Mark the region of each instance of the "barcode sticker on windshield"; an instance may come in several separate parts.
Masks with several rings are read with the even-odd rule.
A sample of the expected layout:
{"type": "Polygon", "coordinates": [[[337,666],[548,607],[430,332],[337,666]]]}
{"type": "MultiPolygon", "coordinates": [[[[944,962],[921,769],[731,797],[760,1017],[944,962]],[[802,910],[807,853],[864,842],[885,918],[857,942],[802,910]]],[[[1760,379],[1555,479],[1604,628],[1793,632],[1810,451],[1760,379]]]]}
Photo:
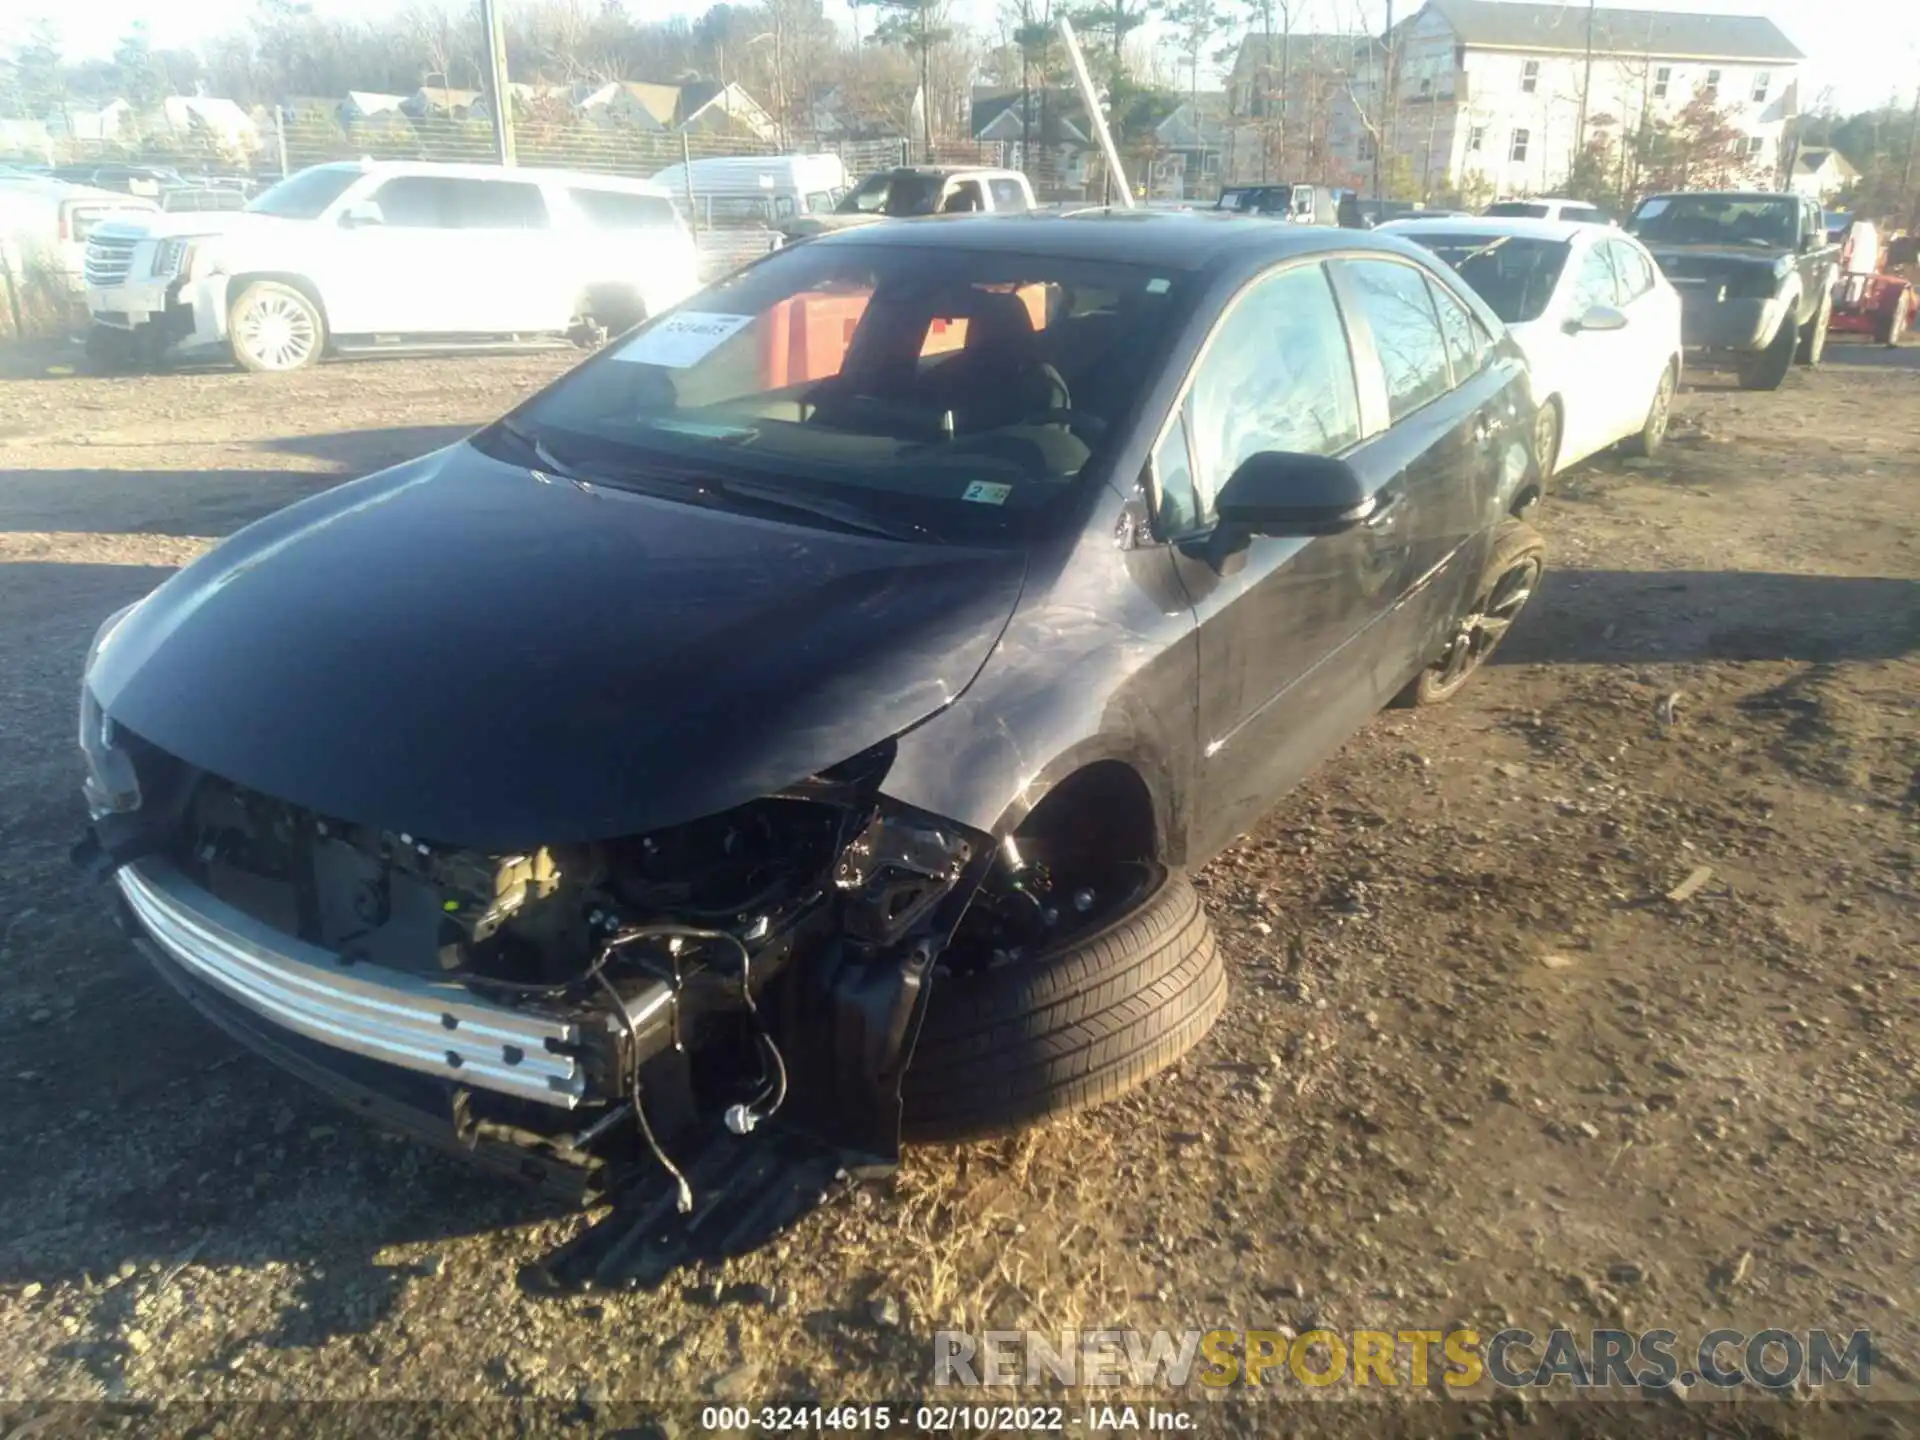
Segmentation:
{"type": "Polygon", "coordinates": [[[995,505],[1002,505],[1011,493],[1013,487],[1006,484],[976,481],[969,484],[963,492],[962,499],[971,502],[995,505]]]}
{"type": "Polygon", "coordinates": [[[751,323],[755,317],[701,312],[684,312],[667,316],[646,329],[614,354],[616,360],[674,368],[686,368],[692,366],[733,335],[751,323]]]}

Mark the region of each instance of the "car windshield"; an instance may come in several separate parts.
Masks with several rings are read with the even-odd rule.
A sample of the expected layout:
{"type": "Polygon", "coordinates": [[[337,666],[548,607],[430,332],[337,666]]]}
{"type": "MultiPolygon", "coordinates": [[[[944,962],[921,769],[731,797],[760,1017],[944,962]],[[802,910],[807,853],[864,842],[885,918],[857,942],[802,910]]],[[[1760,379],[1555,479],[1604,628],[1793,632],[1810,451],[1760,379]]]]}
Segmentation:
{"type": "Polygon", "coordinates": [[[1141,266],[941,248],[807,244],[780,252],[654,320],[520,407],[485,446],[539,442],[547,467],[581,480],[646,488],[711,482],[722,499],[728,481],[747,483],[759,499],[779,496],[797,510],[824,503],[938,539],[996,541],[1032,534],[1095,461],[1109,435],[1128,418],[1186,291],[1180,277],[1141,266]]]}
{"type": "Polygon", "coordinates": [[[934,213],[942,187],[941,177],[909,171],[882,171],[868,177],[842,200],[837,208],[840,213],[881,214],[893,217],[920,216],[934,213]]]}
{"type": "Polygon", "coordinates": [[[1794,198],[1695,194],[1653,197],[1643,202],[1629,221],[1627,229],[1649,243],[1792,248],[1796,240],[1800,205],[1794,198]]]}
{"type": "Polygon", "coordinates": [[[1488,206],[1483,213],[1490,217],[1545,218],[1549,213],[1549,207],[1543,203],[1513,201],[1511,202],[1499,202],[1488,206]]]}
{"type": "Polygon", "coordinates": [[[1568,258],[1570,246],[1567,242],[1485,233],[1449,232],[1442,234],[1409,234],[1404,237],[1428,249],[1455,269],[1504,323],[1517,324],[1538,319],[1544,312],[1568,258]]]}
{"type": "Polygon", "coordinates": [[[357,168],[322,166],[304,170],[273,185],[245,207],[250,212],[292,219],[315,219],[361,176],[357,168]]]}

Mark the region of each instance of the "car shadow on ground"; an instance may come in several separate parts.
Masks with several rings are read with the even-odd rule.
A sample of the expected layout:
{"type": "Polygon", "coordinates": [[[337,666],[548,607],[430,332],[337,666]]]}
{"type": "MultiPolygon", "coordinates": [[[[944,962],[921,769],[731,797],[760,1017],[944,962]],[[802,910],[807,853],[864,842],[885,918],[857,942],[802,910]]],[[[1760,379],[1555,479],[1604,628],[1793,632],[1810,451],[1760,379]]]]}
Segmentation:
{"type": "Polygon", "coordinates": [[[1865,340],[1833,339],[1824,352],[1823,362],[1829,364],[1920,371],[1920,345],[1910,344],[1894,347],[1865,340]]]}
{"type": "Polygon", "coordinates": [[[1503,664],[1624,664],[1644,662],[1769,661],[1829,662],[1896,659],[1920,650],[1920,582],[1906,579],[1728,571],[1625,571],[1563,569],[1548,572],[1540,597],[1493,658],[1503,664]]]}

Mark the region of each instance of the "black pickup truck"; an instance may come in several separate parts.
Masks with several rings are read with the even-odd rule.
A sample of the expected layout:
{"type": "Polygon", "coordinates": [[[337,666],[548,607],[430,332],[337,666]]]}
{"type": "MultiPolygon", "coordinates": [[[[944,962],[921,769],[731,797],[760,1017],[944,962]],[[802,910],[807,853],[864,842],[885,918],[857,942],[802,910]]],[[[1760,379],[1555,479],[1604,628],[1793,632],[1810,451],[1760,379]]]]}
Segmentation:
{"type": "Polygon", "coordinates": [[[1690,349],[1732,353],[1743,389],[1776,389],[1796,359],[1805,366],[1818,365],[1826,340],[1840,252],[1829,240],[1818,203],[1795,194],[1768,192],[1694,192],[1654,195],[1642,200],[1625,226],[1645,244],[1683,300],[1683,343],[1690,349]]]}

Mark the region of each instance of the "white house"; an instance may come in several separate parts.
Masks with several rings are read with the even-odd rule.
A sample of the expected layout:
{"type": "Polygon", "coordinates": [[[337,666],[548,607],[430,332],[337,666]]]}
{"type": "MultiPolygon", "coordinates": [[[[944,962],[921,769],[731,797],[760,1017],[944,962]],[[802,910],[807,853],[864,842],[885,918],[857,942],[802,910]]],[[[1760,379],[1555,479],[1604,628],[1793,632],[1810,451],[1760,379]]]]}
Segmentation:
{"type": "Polygon", "coordinates": [[[116,98],[103,105],[64,104],[57,108],[47,119],[48,130],[55,138],[79,141],[111,141],[121,138],[123,129],[129,132],[133,129],[133,110],[124,98],[116,98]]]}
{"type": "Polygon", "coordinates": [[[1397,105],[1386,106],[1380,82],[1388,50],[1377,43],[1356,56],[1356,74],[1333,147],[1353,182],[1364,186],[1370,177],[1376,135],[1411,169],[1414,186],[1423,193],[1465,186],[1503,196],[1549,192],[1567,177],[1584,132],[1630,133],[1646,120],[1673,120],[1697,95],[1711,96],[1741,130],[1755,183],[1773,183],[1783,163],[1782,142],[1787,123],[1797,112],[1796,72],[1803,56],[1768,18],[1496,0],[1429,0],[1394,31],[1397,105]],[[1379,116],[1394,111],[1389,134],[1379,116]]]}
{"type": "Polygon", "coordinates": [[[162,101],[160,119],[165,129],[182,138],[198,133],[207,136],[222,152],[235,156],[248,155],[259,148],[260,140],[256,125],[247,112],[231,99],[202,96],[169,96],[162,101]]]}
{"type": "Polygon", "coordinates": [[[1837,150],[1827,147],[1807,147],[1798,152],[1788,183],[1790,189],[1809,198],[1825,202],[1860,179],[1859,171],[1837,150]]]}
{"type": "Polygon", "coordinates": [[[749,134],[763,140],[775,140],[780,128],[772,116],[738,84],[698,81],[679,83],[613,81],[575,94],[574,104],[585,113],[645,130],[749,134]]]}

